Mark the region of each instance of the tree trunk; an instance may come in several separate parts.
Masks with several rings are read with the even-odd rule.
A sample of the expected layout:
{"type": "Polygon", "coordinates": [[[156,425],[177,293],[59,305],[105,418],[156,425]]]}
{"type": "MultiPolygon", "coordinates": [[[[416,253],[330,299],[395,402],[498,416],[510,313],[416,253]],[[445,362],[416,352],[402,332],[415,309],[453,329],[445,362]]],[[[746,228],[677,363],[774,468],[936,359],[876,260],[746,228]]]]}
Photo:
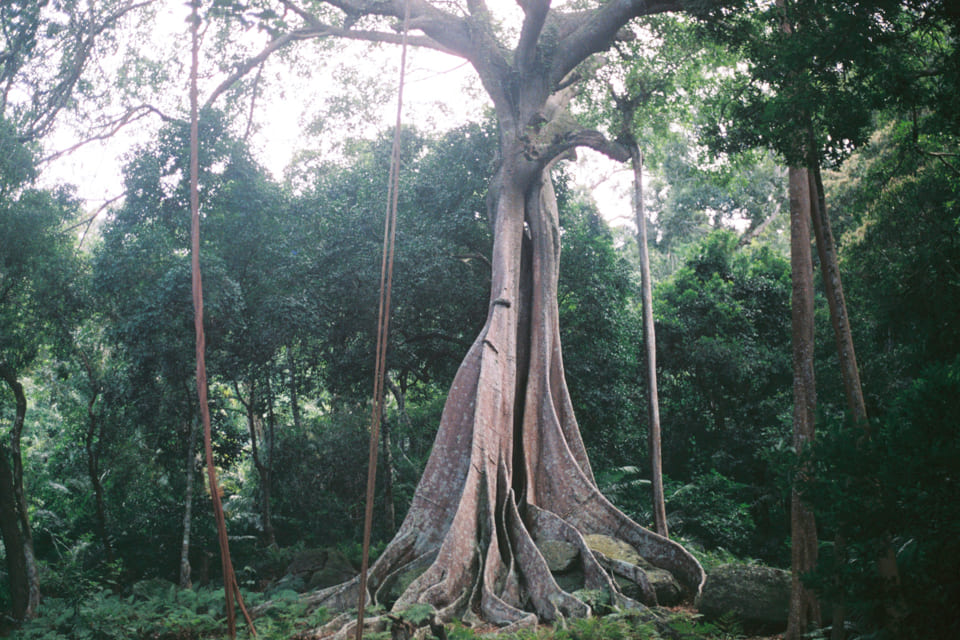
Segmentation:
{"type": "Polygon", "coordinates": [[[114,561],[113,549],[107,531],[104,491],[100,477],[100,441],[102,434],[101,424],[94,408],[100,393],[100,386],[96,379],[92,365],[86,355],[81,351],[80,355],[83,361],[91,388],[91,394],[87,408],[88,426],[85,438],[85,448],[87,455],[87,462],[88,474],[94,491],[97,534],[104,546],[105,558],[111,565],[114,561]]]}
{"type": "Polygon", "coordinates": [[[829,218],[826,210],[824,193],[818,164],[814,164],[811,170],[807,170],[809,183],[808,188],[811,194],[811,215],[822,276],[837,347],[842,379],[848,407],[855,424],[868,431],[867,416],[860,378],[839,268],[835,243],[829,218]]]}
{"type": "MultiPolygon", "coordinates": [[[[809,173],[810,190],[813,194],[812,218],[826,295],[837,348],[842,380],[848,408],[854,423],[869,439],[870,430],[854,347],[838,263],[836,246],[826,205],[819,165],[815,163],[809,173]]],[[[894,590],[892,601],[885,607],[890,629],[898,630],[905,614],[901,591],[901,584],[895,551],[892,544],[888,542],[877,561],[879,577],[894,590]]],[[[843,640],[845,633],[845,607],[840,602],[834,606],[831,640],[843,640]]],[[[839,533],[835,541],[835,554],[839,563],[845,562],[845,537],[839,533]]]]}
{"type": "MultiPolygon", "coordinates": [[[[814,295],[810,230],[811,196],[807,169],[790,167],[789,171],[791,230],[793,377],[794,410],[793,415],[793,445],[797,455],[814,439],[816,400],[814,370],[814,295]]],[[[810,626],[820,624],[819,605],[814,594],[802,585],[801,576],[814,568],[817,557],[817,538],[814,514],[803,501],[798,488],[802,478],[795,478],[791,499],[791,565],[792,583],[786,640],[798,640],[808,631],[810,626]]]]}
{"type": "MultiPolygon", "coordinates": [[[[393,496],[394,492],[395,471],[389,427],[386,422],[383,423],[384,431],[383,440],[384,456],[386,471],[385,487],[386,515],[387,523],[391,532],[396,531],[395,514],[395,508],[393,496]]],[[[397,403],[397,412],[401,423],[409,430],[411,426],[411,420],[406,410],[405,397],[405,381],[400,387],[387,375],[384,382],[397,403]]]]}
{"type": "Polygon", "coordinates": [[[654,523],[656,532],[664,537],[668,536],[662,469],[660,417],[656,365],[656,343],[652,304],[652,290],[645,216],[643,204],[643,155],[638,145],[634,142],[630,147],[634,176],[634,191],[633,202],[638,234],[637,238],[640,257],[643,309],[643,336],[647,368],[649,432],[648,444],[651,466],[654,523]]]}
{"type": "MultiPolygon", "coordinates": [[[[394,467],[391,437],[391,429],[385,414],[381,416],[381,443],[384,472],[383,476],[384,488],[384,524],[391,533],[396,531],[396,518],[394,500],[394,467]]],[[[387,384],[392,387],[392,383],[387,384]]]]}
{"type": "Polygon", "coordinates": [[[199,167],[199,115],[197,82],[199,59],[199,0],[192,0],[190,22],[191,47],[190,88],[190,195],[191,233],[191,290],[194,308],[194,324],[196,340],[196,379],[198,403],[204,434],[205,459],[210,492],[217,529],[223,575],[228,632],[231,639],[236,637],[235,601],[239,606],[247,621],[249,628],[253,631],[252,621],[246,610],[233,568],[223,509],[220,496],[212,449],[211,421],[208,400],[208,387],[205,363],[205,344],[202,278],[200,267],[199,167]]]}
{"type": "Polygon", "coordinates": [[[89,400],[88,411],[88,428],[85,440],[85,445],[87,456],[88,475],[90,479],[94,493],[97,528],[97,533],[104,547],[105,557],[108,563],[113,563],[114,559],[113,551],[107,531],[104,491],[100,476],[99,463],[100,459],[99,442],[100,437],[99,420],[93,409],[96,398],[96,394],[89,400]]]}
{"type": "MultiPolygon", "coordinates": [[[[691,597],[700,591],[705,575],[698,562],[681,546],[633,522],[608,502],[597,488],[573,411],[562,366],[557,299],[560,233],[556,200],[549,174],[550,163],[537,160],[523,136],[543,98],[528,104],[518,115],[500,112],[502,162],[492,182],[490,211],[494,234],[491,293],[486,323],[461,364],[446,401],[434,447],[405,520],[370,572],[371,601],[399,610],[418,602],[434,605],[443,619],[462,616],[512,628],[591,613],[590,605],[558,586],[536,544],[553,539],[577,547],[585,587],[609,593],[613,604],[636,604],[622,593],[601,562],[644,583],[631,566],[620,566],[590,549],[585,536],[599,533],[628,543],[653,564],[673,572],[691,597]],[[416,576],[398,596],[398,581],[416,576]]],[[[314,601],[336,610],[353,605],[359,580],[317,593],[314,601]]],[[[641,584],[645,600],[654,604],[657,598],[648,584],[641,584]]]]}
{"type": "Polygon", "coordinates": [[[287,346],[287,362],[289,373],[289,387],[291,411],[294,429],[297,434],[301,433],[301,419],[299,403],[297,369],[292,344],[287,346]]]}
{"type": "Polygon", "coordinates": [[[11,615],[17,621],[25,619],[29,604],[30,592],[26,562],[19,522],[13,479],[13,472],[9,461],[10,453],[6,445],[0,443],[0,532],[4,545],[8,578],[12,609],[11,615]]]}
{"type": "Polygon", "coordinates": [[[269,547],[277,547],[275,531],[272,522],[271,498],[272,492],[272,463],[274,459],[275,433],[276,422],[274,410],[275,399],[273,395],[269,375],[266,379],[267,391],[267,417],[266,444],[266,459],[263,464],[263,468],[259,470],[262,486],[264,542],[269,547]]]}
{"type": "Polygon", "coordinates": [[[11,430],[9,450],[12,475],[12,486],[15,505],[15,510],[10,513],[16,516],[20,532],[20,539],[25,566],[27,591],[27,604],[22,619],[29,619],[36,616],[40,598],[39,575],[35,557],[27,503],[24,488],[21,443],[21,438],[27,407],[27,403],[23,388],[14,371],[4,365],[0,365],[0,375],[5,381],[15,396],[15,416],[11,430]]]}
{"type": "Polygon", "coordinates": [[[182,525],[182,539],[180,559],[179,586],[185,590],[192,586],[190,555],[192,520],[192,511],[196,464],[195,456],[198,428],[197,421],[191,417],[189,422],[185,472],[185,486],[184,513],[182,525]]]}
{"type": "Polygon", "coordinates": [[[248,401],[244,401],[237,388],[238,397],[246,409],[248,430],[251,446],[251,456],[259,478],[261,517],[265,544],[269,546],[276,544],[270,513],[270,493],[269,489],[270,477],[270,470],[268,465],[264,462],[261,453],[261,444],[264,439],[263,419],[257,410],[258,406],[255,382],[251,380],[248,384],[249,394],[248,401]]]}

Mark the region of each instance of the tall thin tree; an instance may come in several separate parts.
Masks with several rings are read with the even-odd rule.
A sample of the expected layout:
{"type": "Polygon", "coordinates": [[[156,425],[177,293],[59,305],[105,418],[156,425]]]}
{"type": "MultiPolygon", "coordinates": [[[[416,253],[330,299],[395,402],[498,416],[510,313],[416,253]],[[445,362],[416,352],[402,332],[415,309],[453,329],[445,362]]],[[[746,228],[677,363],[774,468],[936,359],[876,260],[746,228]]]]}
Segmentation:
{"type": "MultiPolygon", "coordinates": [[[[794,408],[793,413],[793,447],[798,454],[814,439],[816,396],[814,370],[814,300],[810,218],[811,203],[807,168],[790,167],[789,172],[789,184],[791,231],[793,381],[794,408]]],[[[787,631],[784,640],[798,640],[807,632],[809,625],[820,625],[820,611],[816,596],[802,584],[802,576],[814,568],[817,560],[817,538],[814,514],[804,502],[798,488],[799,480],[795,480],[791,498],[791,568],[792,582],[787,631]]]]}
{"type": "Polygon", "coordinates": [[[250,616],[245,607],[232,564],[225,522],[212,450],[211,424],[205,362],[205,338],[203,324],[203,298],[200,265],[199,216],[199,116],[197,83],[199,60],[199,0],[192,0],[190,24],[191,40],[190,95],[190,187],[192,292],[194,307],[194,322],[196,337],[196,375],[198,399],[204,434],[204,444],[209,486],[217,528],[223,574],[228,631],[231,638],[236,638],[235,603],[241,608],[252,634],[256,635],[250,616]]]}
{"type": "Polygon", "coordinates": [[[649,426],[648,443],[651,468],[653,499],[653,510],[655,529],[659,535],[668,536],[662,471],[661,434],[656,363],[656,343],[652,304],[652,291],[645,212],[643,202],[643,153],[636,141],[631,140],[629,144],[634,179],[633,208],[638,231],[637,238],[640,257],[643,314],[643,338],[647,369],[649,426]]]}

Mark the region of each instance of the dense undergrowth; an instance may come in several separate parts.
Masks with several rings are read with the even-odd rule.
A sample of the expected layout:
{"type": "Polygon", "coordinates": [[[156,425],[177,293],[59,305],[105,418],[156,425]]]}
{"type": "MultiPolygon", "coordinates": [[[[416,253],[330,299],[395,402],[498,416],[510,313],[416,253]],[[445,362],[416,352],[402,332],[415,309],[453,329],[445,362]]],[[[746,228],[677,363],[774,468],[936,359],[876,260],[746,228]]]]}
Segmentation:
{"type": "MultiPolygon", "coordinates": [[[[222,589],[210,587],[183,590],[160,581],[138,584],[131,595],[120,595],[101,590],[80,601],[57,598],[45,599],[43,616],[29,622],[12,634],[13,638],[25,640],[137,640],[201,640],[227,637],[222,589]]],[[[732,621],[705,622],[689,610],[669,611],[658,611],[660,620],[656,623],[627,612],[613,612],[606,616],[571,620],[557,626],[548,626],[498,636],[504,640],[657,640],[662,637],[677,640],[711,639],[730,640],[743,637],[737,624],[732,621]]],[[[270,595],[268,607],[255,618],[256,637],[262,640],[283,640],[306,636],[330,618],[324,609],[308,611],[297,592],[287,590],[270,595]]],[[[455,623],[446,627],[448,640],[467,640],[481,637],[480,631],[455,623]]],[[[246,592],[245,598],[250,607],[268,602],[264,593],[246,592]]],[[[390,637],[390,631],[365,633],[367,640],[384,640],[390,637]]],[[[248,639],[253,637],[248,629],[242,627],[238,629],[238,638],[248,639]]]]}
{"type": "MultiPolygon", "coordinates": [[[[59,597],[45,597],[40,616],[11,631],[11,637],[17,640],[210,640],[228,637],[222,586],[211,584],[182,589],[162,578],[140,581],[124,589],[90,581],[79,581],[59,597]]],[[[654,640],[664,638],[675,640],[732,640],[745,637],[733,617],[707,622],[689,608],[654,609],[654,616],[602,606],[602,594],[597,594],[596,610],[604,615],[585,619],[571,619],[560,624],[498,636],[504,640],[654,640]]],[[[262,590],[242,589],[247,607],[257,612],[254,622],[257,638],[264,640],[284,640],[307,637],[331,618],[326,610],[309,607],[288,579],[278,579],[262,590]]],[[[703,565],[708,569],[739,559],[723,549],[706,551],[694,543],[688,543],[703,565]]],[[[445,628],[449,640],[469,640],[490,633],[490,628],[475,629],[454,621],[445,628]]],[[[267,572],[267,565],[276,565],[290,558],[295,549],[269,550],[260,571],[267,572]]],[[[415,608],[399,614],[418,625],[422,616],[415,608]]],[[[253,637],[238,615],[238,637],[247,640],[253,637]]],[[[390,631],[364,633],[368,640],[390,639],[390,631]]],[[[256,584],[254,568],[245,567],[248,585],[256,584]]],[[[380,612],[373,607],[367,611],[368,619],[380,612]]],[[[351,547],[342,550],[347,557],[353,554],[351,547]]]]}

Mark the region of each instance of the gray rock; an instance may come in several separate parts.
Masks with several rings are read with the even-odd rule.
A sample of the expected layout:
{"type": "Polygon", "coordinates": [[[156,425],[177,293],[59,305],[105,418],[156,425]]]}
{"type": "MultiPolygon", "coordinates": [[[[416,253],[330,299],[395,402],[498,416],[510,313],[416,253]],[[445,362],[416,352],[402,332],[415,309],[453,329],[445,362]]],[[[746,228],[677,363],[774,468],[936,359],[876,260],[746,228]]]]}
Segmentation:
{"type": "Polygon", "coordinates": [[[561,541],[551,540],[537,541],[537,546],[541,553],[544,557],[551,572],[557,573],[566,571],[570,569],[579,555],[579,549],[573,544],[561,541]]]}
{"type": "Polygon", "coordinates": [[[682,600],[683,592],[680,584],[673,574],[666,570],[650,566],[644,568],[648,578],[656,593],[658,604],[662,606],[673,606],[679,604],[682,600]]]}
{"type": "MultiPolygon", "coordinates": [[[[677,605],[682,599],[682,589],[678,581],[669,571],[654,566],[640,555],[633,546],[626,542],[606,535],[593,534],[585,536],[588,547],[607,558],[625,563],[634,567],[643,574],[656,595],[656,603],[665,606],[677,605]]],[[[614,567],[618,585],[625,595],[641,602],[648,600],[635,578],[640,578],[642,583],[642,576],[637,576],[632,569],[629,576],[614,567]]]]}
{"type": "Polygon", "coordinates": [[[353,578],[357,572],[346,557],[342,554],[335,550],[321,549],[311,549],[298,553],[287,568],[285,579],[293,584],[297,582],[302,583],[304,588],[312,590],[336,585],[347,581],[353,578]]]}
{"type": "Polygon", "coordinates": [[[714,620],[731,613],[747,632],[780,632],[786,628],[788,614],[791,579],[789,571],[758,565],[728,564],[718,567],[708,574],[698,605],[699,612],[708,620],[714,620]]]}

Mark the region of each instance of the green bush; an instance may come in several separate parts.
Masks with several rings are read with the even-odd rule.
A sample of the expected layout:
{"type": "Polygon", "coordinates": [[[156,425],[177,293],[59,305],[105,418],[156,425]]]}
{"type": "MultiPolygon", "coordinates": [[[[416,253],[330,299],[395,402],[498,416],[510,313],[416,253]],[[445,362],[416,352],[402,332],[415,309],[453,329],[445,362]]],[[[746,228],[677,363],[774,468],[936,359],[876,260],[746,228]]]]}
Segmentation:
{"type": "Polygon", "coordinates": [[[877,638],[942,638],[954,636],[956,620],[960,620],[960,496],[960,430],[956,429],[960,395],[960,358],[947,365],[932,367],[896,398],[886,416],[871,422],[869,432],[837,422],[829,424],[804,461],[812,470],[803,489],[829,539],[841,533],[847,541],[843,558],[836,558],[831,545],[825,545],[812,582],[827,600],[842,600],[852,613],[851,620],[865,633],[875,633],[877,638]],[[892,548],[896,552],[901,588],[885,583],[878,572],[877,559],[892,548]]]}
{"type": "Polygon", "coordinates": [[[669,525],[672,533],[692,538],[709,548],[725,548],[738,555],[749,555],[756,529],[751,511],[749,486],[730,480],[714,469],[708,473],[697,476],[690,482],[679,486],[675,483],[668,483],[666,505],[669,525]]]}
{"type": "MultiPolygon", "coordinates": [[[[121,596],[105,590],[94,591],[81,601],[62,598],[45,598],[41,615],[25,624],[12,635],[16,640],[130,640],[138,638],[149,638],[157,640],[187,640],[225,637],[226,631],[224,594],[222,588],[181,589],[165,580],[155,579],[136,583],[129,594],[121,596]]],[[[297,592],[288,591],[272,594],[269,604],[254,621],[260,640],[289,638],[304,630],[315,628],[327,620],[327,614],[323,609],[309,610],[297,592]]],[[[261,594],[243,594],[248,608],[260,604],[261,594]]],[[[238,611],[238,630],[241,638],[249,636],[242,617],[238,611]]]]}

